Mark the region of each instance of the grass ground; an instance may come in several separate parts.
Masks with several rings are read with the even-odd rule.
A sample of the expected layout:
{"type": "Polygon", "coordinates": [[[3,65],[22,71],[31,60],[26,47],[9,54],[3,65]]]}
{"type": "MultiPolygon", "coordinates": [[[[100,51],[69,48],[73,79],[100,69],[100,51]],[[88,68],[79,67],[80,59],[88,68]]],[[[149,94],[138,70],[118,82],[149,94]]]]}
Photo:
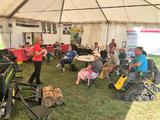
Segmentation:
{"type": "MultiPolygon", "coordinates": [[[[62,90],[64,97],[65,104],[64,106],[52,108],[53,111],[49,118],[51,120],[160,120],[160,96],[156,101],[144,102],[128,102],[116,100],[114,98],[115,91],[108,89],[108,86],[107,81],[97,79],[97,83],[99,86],[99,88],[97,88],[93,85],[88,91],[85,84],[81,84],[78,86],[73,85],[73,82],[76,78],[76,74],[75,72],[71,72],[68,70],[64,73],[59,70],[58,71],[55,67],[58,61],[59,60],[54,60],[49,63],[47,63],[44,61],[42,70],[41,75],[41,79],[44,83],[44,85],[48,85],[50,84],[55,87],[60,87],[62,90]]],[[[12,119],[10,120],[27,120],[26,109],[20,101],[17,101],[15,108],[12,114],[12,119]]],[[[19,66],[24,71],[20,74],[24,77],[24,82],[28,80],[33,70],[33,65],[30,63],[25,63],[19,66]]],[[[154,58],[158,65],[160,65],[159,58],[160,57],[155,57],[151,57],[154,58]]],[[[84,65],[82,64],[76,63],[81,69],[84,65]]],[[[65,66],[68,67],[70,66],[65,66]]]]}

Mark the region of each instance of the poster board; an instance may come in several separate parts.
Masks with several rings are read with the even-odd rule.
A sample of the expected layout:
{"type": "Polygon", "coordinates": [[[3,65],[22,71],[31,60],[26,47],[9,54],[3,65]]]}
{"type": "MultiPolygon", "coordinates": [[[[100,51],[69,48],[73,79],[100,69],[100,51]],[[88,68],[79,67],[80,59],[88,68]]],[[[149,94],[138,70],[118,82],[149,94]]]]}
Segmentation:
{"type": "Polygon", "coordinates": [[[46,23],[45,22],[41,22],[42,32],[42,33],[46,33],[47,32],[46,29],[46,23]]]}
{"type": "Polygon", "coordinates": [[[134,56],[134,51],[137,46],[138,36],[137,32],[132,30],[129,30],[125,33],[127,33],[127,56],[130,57],[130,56],[134,56]]]}
{"type": "Polygon", "coordinates": [[[84,25],[74,25],[73,27],[72,25],[71,32],[71,44],[75,44],[80,47],[82,42],[83,26],[84,25]]]}

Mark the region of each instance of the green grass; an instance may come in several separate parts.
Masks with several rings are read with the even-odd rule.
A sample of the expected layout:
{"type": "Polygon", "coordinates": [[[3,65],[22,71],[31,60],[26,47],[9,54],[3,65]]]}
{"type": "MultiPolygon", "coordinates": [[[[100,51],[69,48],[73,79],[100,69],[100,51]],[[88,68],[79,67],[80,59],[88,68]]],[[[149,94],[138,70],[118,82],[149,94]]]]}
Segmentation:
{"type": "Polygon", "coordinates": [[[158,67],[159,69],[160,67],[160,59],[159,61],[160,57],[160,56],[156,55],[149,55],[148,58],[154,59],[154,61],[158,67]]]}
{"type": "MultiPolygon", "coordinates": [[[[73,83],[76,78],[77,73],[73,72],[71,72],[68,70],[64,73],[59,70],[58,71],[55,67],[58,61],[58,59],[54,60],[48,64],[44,61],[41,73],[41,79],[44,83],[46,85],[50,85],[50,84],[54,87],[60,87],[62,90],[64,97],[65,105],[52,108],[52,113],[49,118],[51,120],[160,120],[160,101],[158,98],[156,101],[144,102],[128,102],[116,100],[114,98],[115,91],[113,90],[108,89],[108,85],[107,81],[97,79],[97,84],[100,86],[97,89],[94,85],[88,90],[85,84],[80,84],[79,86],[75,86],[73,83]]],[[[17,101],[16,106],[12,114],[12,119],[10,120],[27,120],[26,109],[21,102],[22,101],[17,101]]],[[[29,63],[25,63],[19,66],[24,71],[20,74],[24,77],[24,82],[26,82],[29,78],[33,70],[33,64],[29,63]]],[[[159,59],[158,57],[154,57],[155,61],[160,64],[159,59]]],[[[81,68],[85,65],[83,64],[75,63],[81,68]]],[[[70,66],[66,66],[67,69],[70,66]]]]}

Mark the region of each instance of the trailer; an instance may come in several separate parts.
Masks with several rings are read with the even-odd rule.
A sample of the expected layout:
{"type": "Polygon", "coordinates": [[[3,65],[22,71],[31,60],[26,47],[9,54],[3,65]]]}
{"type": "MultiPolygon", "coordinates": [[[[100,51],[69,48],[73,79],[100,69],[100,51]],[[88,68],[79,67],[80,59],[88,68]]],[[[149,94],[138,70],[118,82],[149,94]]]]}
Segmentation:
{"type": "Polygon", "coordinates": [[[15,69],[14,64],[13,62],[9,62],[7,63],[0,63],[0,102],[1,100],[0,105],[0,119],[10,119],[10,115],[14,105],[15,101],[14,95],[15,97],[17,93],[17,90],[15,82],[15,69]]]}

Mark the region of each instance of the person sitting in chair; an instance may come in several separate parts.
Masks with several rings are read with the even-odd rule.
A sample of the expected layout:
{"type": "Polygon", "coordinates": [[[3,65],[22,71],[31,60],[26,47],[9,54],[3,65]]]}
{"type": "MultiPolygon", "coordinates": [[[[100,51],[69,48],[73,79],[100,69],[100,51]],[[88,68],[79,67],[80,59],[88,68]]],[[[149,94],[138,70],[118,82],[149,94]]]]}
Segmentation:
{"type": "Polygon", "coordinates": [[[100,48],[97,41],[96,43],[95,41],[93,48],[92,49],[93,53],[95,53],[100,52],[100,48]]]}
{"type": "Polygon", "coordinates": [[[136,81],[138,77],[138,79],[139,79],[143,78],[141,79],[145,78],[145,76],[148,70],[148,65],[147,60],[145,55],[143,55],[143,51],[142,47],[137,47],[135,50],[135,57],[134,59],[129,66],[129,70],[131,71],[128,76],[128,78],[124,85],[123,86],[124,89],[128,89],[129,86],[131,86],[127,83],[133,83],[138,82],[136,81]]]}
{"type": "Polygon", "coordinates": [[[107,48],[104,47],[106,46],[102,46],[101,49],[100,53],[101,55],[101,60],[103,64],[105,63],[107,58],[108,58],[108,52],[107,48]]]}
{"type": "Polygon", "coordinates": [[[79,85],[80,81],[82,80],[91,79],[95,79],[97,77],[103,66],[103,64],[100,59],[101,55],[98,53],[93,53],[94,59],[94,61],[89,65],[87,65],[89,66],[79,71],[78,74],[77,78],[75,82],[75,85],[79,85]]]}
{"type": "Polygon", "coordinates": [[[109,73],[113,71],[115,67],[117,67],[120,63],[119,57],[116,55],[114,51],[111,51],[109,52],[110,58],[103,66],[103,68],[100,74],[100,79],[104,79],[107,78],[108,80],[109,76],[109,73]]]}
{"type": "Polygon", "coordinates": [[[110,51],[114,49],[112,48],[116,49],[117,47],[117,43],[116,45],[115,39],[112,39],[112,40],[109,45],[109,49],[110,51]]]}
{"type": "Polygon", "coordinates": [[[63,71],[64,73],[65,71],[65,66],[64,68],[65,64],[71,64],[74,58],[77,54],[77,51],[75,50],[76,48],[72,45],[71,44],[70,49],[60,61],[58,65],[57,63],[57,67],[56,65],[57,68],[61,66],[63,71]]]}
{"type": "Polygon", "coordinates": [[[53,45],[54,50],[55,48],[55,53],[54,54],[60,58],[61,58],[62,53],[61,52],[60,43],[56,41],[53,45]]]}

